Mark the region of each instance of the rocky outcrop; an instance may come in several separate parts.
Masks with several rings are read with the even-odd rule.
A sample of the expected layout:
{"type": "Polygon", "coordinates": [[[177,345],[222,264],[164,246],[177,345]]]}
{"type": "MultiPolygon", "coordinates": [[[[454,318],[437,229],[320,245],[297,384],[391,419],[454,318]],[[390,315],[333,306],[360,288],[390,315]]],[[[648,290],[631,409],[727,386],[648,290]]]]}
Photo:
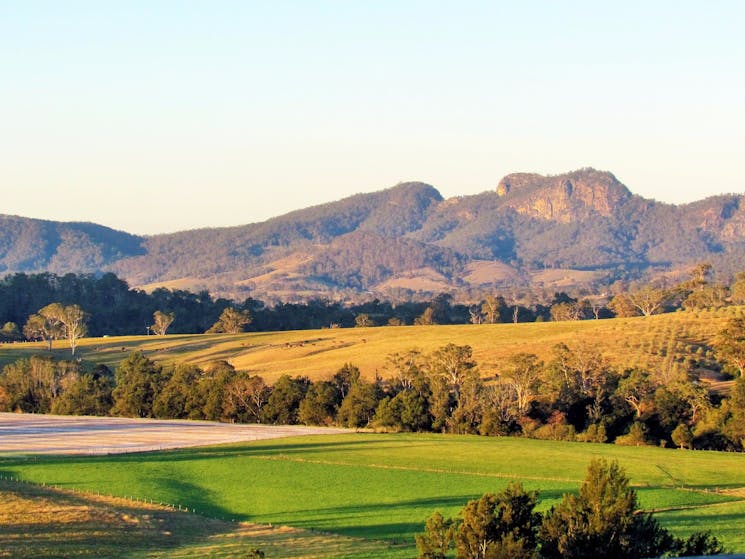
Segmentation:
{"type": "Polygon", "coordinates": [[[591,215],[610,216],[628,199],[632,196],[628,189],[610,173],[587,168],[556,176],[544,176],[536,174],[520,173],[508,175],[501,180],[497,187],[497,195],[504,199],[504,205],[521,214],[536,218],[564,223],[568,223],[585,219],[591,215]]]}

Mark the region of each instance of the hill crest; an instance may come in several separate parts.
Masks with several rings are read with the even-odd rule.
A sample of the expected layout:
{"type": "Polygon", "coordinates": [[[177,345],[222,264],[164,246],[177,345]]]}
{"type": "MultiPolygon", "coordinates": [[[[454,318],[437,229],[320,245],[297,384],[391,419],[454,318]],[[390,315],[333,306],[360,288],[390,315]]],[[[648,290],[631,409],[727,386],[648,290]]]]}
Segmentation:
{"type": "Polygon", "coordinates": [[[357,194],[338,201],[302,209],[258,223],[230,227],[201,229],[142,237],[90,223],[63,223],[0,215],[0,272],[98,273],[112,271],[134,286],[175,286],[240,299],[250,296],[271,300],[306,299],[314,297],[353,298],[371,293],[392,298],[463,289],[501,289],[527,286],[568,289],[589,283],[594,285],[687,267],[702,260],[710,261],[722,274],[738,271],[745,258],[745,204],[741,195],[721,195],[677,207],[636,196],[610,172],[587,168],[552,176],[524,173],[507,174],[492,191],[445,200],[433,185],[408,181],[377,192],[357,194]]]}

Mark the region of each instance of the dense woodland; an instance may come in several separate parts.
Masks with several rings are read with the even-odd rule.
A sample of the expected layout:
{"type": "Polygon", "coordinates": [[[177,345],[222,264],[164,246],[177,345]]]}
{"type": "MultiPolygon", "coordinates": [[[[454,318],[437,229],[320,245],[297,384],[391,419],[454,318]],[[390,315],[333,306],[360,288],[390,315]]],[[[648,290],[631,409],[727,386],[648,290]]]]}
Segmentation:
{"type": "Polygon", "coordinates": [[[347,364],[324,380],[313,382],[305,377],[282,376],[270,387],[262,378],[234,368],[225,361],[203,368],[188,363],[166,368],[140,353],[131,353],[113,372],[101,365],[87,371],[79,361],[56,361],[49,355],[39,355],[10,364],[0,373],[0,409],[22,412],[200,419],[236,422],[330,425],[397,431],[423,431],[524,436],[544,439],[742,451],[745,443],[745,359],[745,318],[732,318],[718,336],[714,351],[721,367],[738,377],[728,396],[711,391],[683,366],[668,370],[614,370],[596,348],[560,344],[553,348],[552,358],[544,363],[532,354],[518,353],[505,360],[496,370],[480,371],[469,346],[447,345],[427,355],[415,349],[388,357],[387,375],[368,383],[353,364],[347,364]]]}

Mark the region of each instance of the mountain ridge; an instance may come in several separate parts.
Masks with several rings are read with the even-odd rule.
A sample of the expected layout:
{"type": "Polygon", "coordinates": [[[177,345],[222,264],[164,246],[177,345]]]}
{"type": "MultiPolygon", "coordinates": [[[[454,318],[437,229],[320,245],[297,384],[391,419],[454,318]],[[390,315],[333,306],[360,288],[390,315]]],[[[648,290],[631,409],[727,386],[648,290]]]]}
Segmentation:
{"type": "Polygon", "coordinates": [[[682,205],[667,204],[635,195],[610,172],[585,168],[557,175],[515,173],[503,177],[491,191],[445,199],[434,186],[420,182],[404,182],[377,192],[356,194],[337,201],[301,209],[260,222],[236,226],[195,229],[166,234],[139,236],[87,222],[58,222],[0,215],[0,272],[115,273],[137,287],[177,286],[237,298],[250,295],[270,298],[352,297],[365,293],[405,296],[415,293],[486,287],[501,288],[534,284],[550,270],[594,272],[580,282],[608,283],[654,272],[668,271],[708,259],[725,274],[735,271],[745,255],[745,195],[723,194],[682,205]]]}

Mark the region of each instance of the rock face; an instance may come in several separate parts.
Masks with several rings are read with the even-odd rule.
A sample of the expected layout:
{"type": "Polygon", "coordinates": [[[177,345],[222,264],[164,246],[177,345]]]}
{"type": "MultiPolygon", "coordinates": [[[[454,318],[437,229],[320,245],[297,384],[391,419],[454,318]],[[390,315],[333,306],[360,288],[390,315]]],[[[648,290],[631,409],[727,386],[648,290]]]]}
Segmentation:
{"type": "Polygon", "coordinates": [[[520,173],[508,175],[501,180],[497,187],[497,194],[504,199],[505,207],[513,208],[516,212],[530,217],[565,223],[579,221],[592,215],[611,216],[617,208],[632,196],[628,189],[610,173],[589,169],[583,169],[556,176],[544,176],[536,174],[520,173]]]}
{"type": "Polygon", "coordinates": [[[724,243],[739,242],[745,238],[745,197],[736,195],[720,195],[702,201],[694,202],[680,208],[683,212],[686,225],[691,229],[707,233],[710,237],[724,243]]]}

